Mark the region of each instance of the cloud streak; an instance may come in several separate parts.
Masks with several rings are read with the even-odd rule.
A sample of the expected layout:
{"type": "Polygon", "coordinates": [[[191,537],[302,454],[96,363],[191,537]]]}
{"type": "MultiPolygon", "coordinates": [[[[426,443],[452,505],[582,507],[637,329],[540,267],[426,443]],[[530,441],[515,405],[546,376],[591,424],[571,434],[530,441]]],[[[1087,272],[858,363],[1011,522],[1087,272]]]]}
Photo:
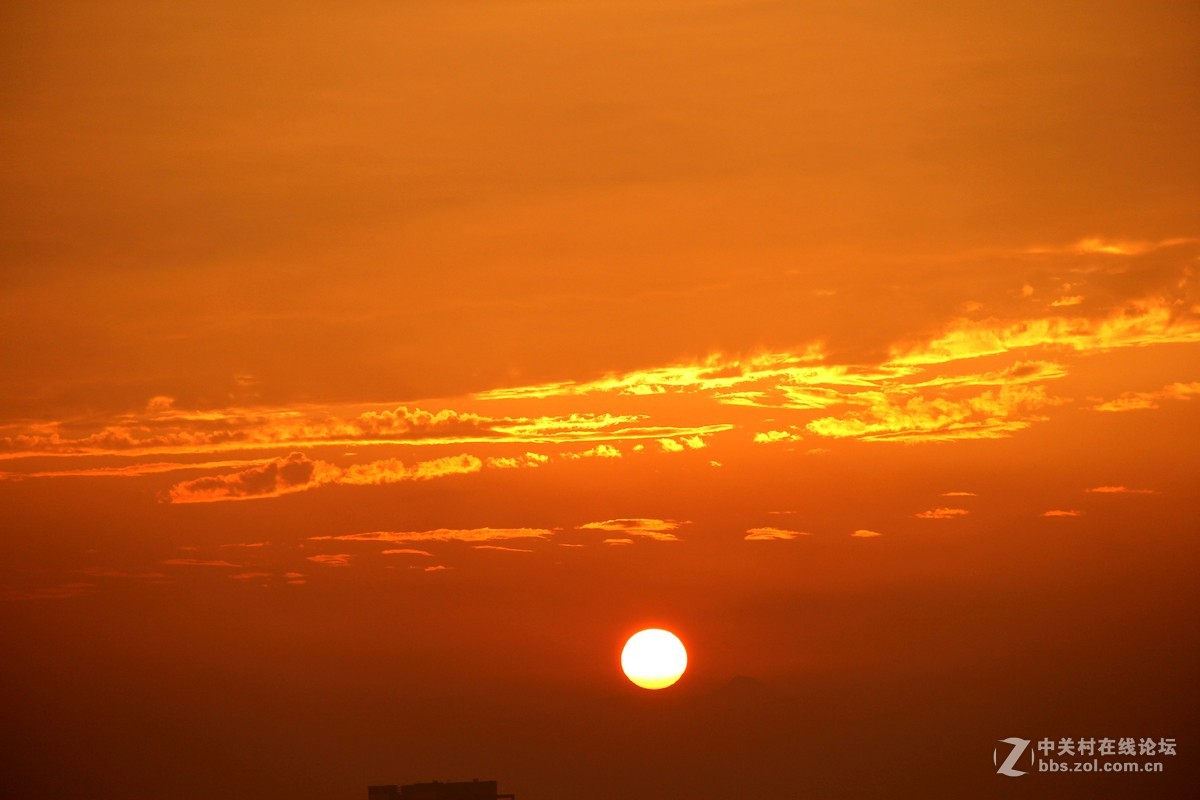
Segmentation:
{"type": "Polygon", "coordinates": [[[914,516],[918,519],[933,519],[937,520],[952,519],[968,515],[969,511],[961,508],[943,507],[939,507],[918,513],[914,516]]]}
{"type": "Polygon", "coordinates": [[[272,498],[329,485],[372,486],[410,481],[428,480],[453,475],[470,474],[483,468],[480,459],[466,454],[420,462],[410,467],[394,458],[342,467],[297,452],[270,462],[227,474],[202,477],[178,483],[171,487],[167,496],[169,502],[177,504],[218,502],[272,498]]]}
{"type": "Polygon", "coordinates": [[[689,522],[666,519],[644,518],[621,518],[588,523],[578,526],[578,530],[595,530],[613,533],[617,533],[651,539],[657,541],[679,541],[678,537],[672,532],[689,522]]]}
{"type": "Polygon", "coordinates": [[[1200,396],[1200,381],[1189,383],[1175,383],[1167,385],[1158,390],[1149,392],[1124,392],[1116,399],[1098,404],[1092,407],[1095,411],[1108,412],[1123,412],[1154,409],[1159,408],[1162,401],[1167,400],[1189,400],[1200,396]]]}
{"type": "Polygon", "coordinates": [[[749,541],[770,541],[791,540],[803,536],[807,536],[812,535],[805,531],[792,530],[769,527],[750,528],[745,532],[744,540],[749,541]]]}
{"type": "Polygon", "coordinates": [[[542,528],[498,528],[485,527],[468,529],[449,529],[445,528],[421,531],[376,531],[352,534],[313,536],[309,540],[320,541],[376,542],[389,543],[424,542],[428,541],[482,543],[512,539],[547,538],[553,535],[554,531],[542,528]]]}

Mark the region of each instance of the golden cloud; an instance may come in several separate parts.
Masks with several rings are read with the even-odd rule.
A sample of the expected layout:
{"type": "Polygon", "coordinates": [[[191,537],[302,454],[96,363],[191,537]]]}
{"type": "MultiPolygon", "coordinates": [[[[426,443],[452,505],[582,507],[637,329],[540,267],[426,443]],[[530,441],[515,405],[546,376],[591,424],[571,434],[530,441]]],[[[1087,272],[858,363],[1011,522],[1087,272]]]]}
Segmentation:
{"type": "Polygon", "coordinates": [[[898,396],[882,392],[864,392],[857,395],[867,407],[864,411],[853,411],[842,417],[824,417],[809,423],[806,429],[821,436],[840,438],[856,438],[875,441],[942,441],[958,439],[990,439],[1006,437],[1044,418],[1034,412],[1045,406],[1063,402],[1047,395],[1044,387],[1016,385],[985,391],[973,397],[957,400],[948,397],[898,396]]]}
{"type": "Polygon", "coordinates": [[[915,514],[915,517],[919,519],[951,519],[968,515],[969,511],[965,509],[946,507],[940,507],[915,514]]]}
{"type": "Polygon", "coordinates": [[[1093,410],[1108,412],[1123,412],[1158,408],[1161,400],[1189,400],[1200,395],[1200,381],[1192,383],[1175,383],[1167,385],[1156,391],[1148,392],[1125,392],[1116,399],[1093,406],[1093,410]]]}
{"type": "Polygon", "coordinates": [[[771,527],[760,527],[747,530],[744,539],[748,541],[765,541],[788,540],[794,539],[800,536],[807,536],[812,535],[805,531],[790,530],[771,527]]]}
{"type": "Polygon", "coordinates": [[[308,560],[321,565],[332,567],[345,567],[349,566],[353,556],[352,554],[323,554],[306,557],[308,560]]]}
{"type": "Polygon", "coordinates": [[[378,531],[352,534],[315,536],[308,539],[319,541],[350,541],[396,543],[420,541],[442,541],[487,542],[509,539],[546,538],[554,534],[552,530],[537,528],[495,528],[485,527],[470,529],[440,529],[421,531],[378,531]]]}
{"type": "Polygon", "coordinates": [[[428,480],[445,476],[478,472],[483,466],[478,458],[466,454],[420,462],[408,468],[396,458],[342,467],[295,452],[285,457],[229,474],[203,477],[181,482],[171,487],[167,496],[171,503],[202,503],[270,498],[330,485],[371,486],[409,481],[428,480]]]}
{"type": "Polygon", "coordinates": [[[945,333],[930,341],[904,350],[892,350],[891,363],[901,365],[938,364],[1038,347],[1049,347],[1086,352],[1097,352],[1112,348],[1142,346],[1158,344],[1200,342],[1200,320],[1191,314],[1181,314],[1174,303],[1165,296],[1134,301],[1101,319],[1059,317],[1033,318],[1016,321],[958,319],[949,325],[945,333]]]}
{"type": "Polygon", "coordinates": [[[768,444],[782,442],[800,441],[803,437],[790,431],[774,430],[756,433],[753,438],[753,443],[768,444]]]}
{"type": "Polygon", "coordinates": [[[650,518],[622,518],[589,523],[577,527],[581,530],[596,530],[634,535],[659,541],[678,541],[678,537],[672,532],[688,522],[684,521],[658,519],[650,518]]]}
{"type": "Polygon", "coordinates": [[[569,459],[595,458],[614,459],[618,459],[622,457],[621,451],[613,446],[605,444],[600,444],[595,447],[584,451],[571,453],[564,453],[563,457],[569,459]]]}
{"type": "Polygon", "coordinates": [[[500,457],[487,459],[488,468],[502,469],[535,468],[543,465],[549,461],[549,456],[532,452],[526,452],[523,456],[513,457],[500,457]]]}

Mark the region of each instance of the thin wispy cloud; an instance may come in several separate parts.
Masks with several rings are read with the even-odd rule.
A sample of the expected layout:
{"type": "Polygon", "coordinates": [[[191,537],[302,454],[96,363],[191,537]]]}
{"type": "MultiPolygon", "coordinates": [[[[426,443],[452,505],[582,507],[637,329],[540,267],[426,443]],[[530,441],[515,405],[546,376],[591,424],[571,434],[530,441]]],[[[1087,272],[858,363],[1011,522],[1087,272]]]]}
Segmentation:
{"type": "Polygon", "coordinates": [[[622,457],[621,451],[613,446],[605,444],[600,444],[595,447],[579,452],[571,452],[563,453],[563,457],[569,459],[597,458],[606,459],[618,459],[622,457]]]}
{"type": "Polygon", "coordinates": [[[1158,390],[1147,392],[1125,392],[1115,399],[1093,405],[1093,410],[1104,412],[1123,412],[1158,409],[1163,401],[1190,400],[1200,396],[1200,381],[1190,383],[1175,383],[1167,385],[1158,390]]]}
{"type": "Polygon", "coordinates": [[[921,512],[914,515],[917,519],[926,519],[939,520],[959,518],[967,515],[970,513],[967,509],[948,507],[940,507],[921,512]]]}
{"type": "Polygon", "coordinates": [[[760,527],[748,529],[745,534],[744,539],[748,541],[770,541],[791,540],[803,536],[807,536],[812,535],[805,531],[783,529],[772,527],[760,527]]]}
{"type": "Polygon", "coordinates": [[[637,536],[658,541],[677,541],[680,539],[672,532],[688,522],[666,519],[642,518],[621,518],[588,523],[578,526],[578,530],[595,530],[625,534],[629,536],[637,536]]]}
{"type": "Polygon", "coordinates": [[[462,542],[488,542],[511,539],[549,538],[555,531],[541,528],[498,528],[484,527],[469,529],[439,529],[419,531],[378,531],[338,535],[311,536],[308,540],[321,541],[375,542],[392,543],[415,542],[421,541],[462,542]]]}
{"type": "MultiPolygon", "coordinates": [[[[297,406],[259,409],[230,409],[190,414],[173,411],[149,410],[90,425],[54,421],[11,425],[0,428],[0,460],[46,455],[84,458],[111,455],[149,456],[201,454],[256,450],[285,450],[331,445],[348,446],[485,444],[603,442],[671,437],[692,437],[729,429],[727,425],[674,426],[644,424],[644,414],[574,413],[558,416],[495,417],[447,409],[436,412],[406,408],[356,410],[352,408],[297,406]]],[[[147,474],[176,468],[161,461],[157,467],[147,467],[147,474]]],[[[135,466],[116,472],[95,474],[132,474],[143,466],[135,466]]]]}
{"type": "Polygon", "coordinates": [[[1041,409],[1063,402],[1047,394],[1045,387],[1016,385],[992,390],[961,399],[941,395],[929,397],[920,395],[898,396],[879,392],[861,393],[856,396],[865,409],[852,411],[840,417],[830,416],[817,419],[807,425],[808,430],[818,435],[835,438],[856,438],[864,440],[906,442],[1004,438],[1042,419],[1041,409]]]}
{"type": "Polygon", "coordinates": [[[550,461],[550,457],[546,455],[532,452],[527,452],[520,456],[488,458],[486,462],[488,467],[494,469],[507,469],[534,468],[542,466],[550,461]]]}
{"type": "Polygon", "coordinates": [[[174,558],[161,561],[162,565],[175,566],[219,567],[222,568],[234,568],[239,569],[244,567],[245,565],[230,562],[225,560],[216,559],[174,558]]]}
{"type": "Polygon", "coordinates": [[[354,558],[353,554],[320,554],[306,557],[310,561],[323,566],[339,568],[350,566],[351,562],[354,558]]]}
{"type": "Polygon", "coordinates": [[[259,579],[272,577],[272,574],[268,572],[251,571],[240,573],[232,574],[227,577],[233,580],[242,580],[242,581],[259,579]]]}
{"type": "Polygon", "coordinates": [[[479,472],[482,467],[481,459],[466,454],[427,461],[408,466],[395,458],[343,467],[325,461],[312,459],[301,453],[293,453],[285,457],[232,473],[214,476],[205,476],[176,484],[167,492],[170,503],[204,503],[271,498],[331,485],[358,486],[373,486],[479,472]]]}

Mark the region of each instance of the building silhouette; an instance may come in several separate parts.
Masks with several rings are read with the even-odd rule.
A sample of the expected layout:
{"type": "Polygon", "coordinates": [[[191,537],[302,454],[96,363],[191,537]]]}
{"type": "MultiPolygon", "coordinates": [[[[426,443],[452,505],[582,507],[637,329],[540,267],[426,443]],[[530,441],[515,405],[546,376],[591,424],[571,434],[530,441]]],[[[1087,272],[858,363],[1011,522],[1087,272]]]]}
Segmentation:
{"type": "Polygon", "coordinates": [[[438,781],[403,785],[377,785],[368,787],[368,800],[515,800],[515,794],[498,794],[498,785],[496,781],[481,781],[477,779],[469,782],[442,782],[438,781]]]}

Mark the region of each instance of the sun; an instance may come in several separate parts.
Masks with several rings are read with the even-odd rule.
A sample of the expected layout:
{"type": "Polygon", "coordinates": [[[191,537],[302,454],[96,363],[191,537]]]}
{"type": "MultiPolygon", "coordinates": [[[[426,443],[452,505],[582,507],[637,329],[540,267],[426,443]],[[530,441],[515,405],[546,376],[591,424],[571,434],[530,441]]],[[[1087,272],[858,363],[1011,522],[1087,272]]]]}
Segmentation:
{"type": "Polygon", "coordinates": [[[687,653],[680,639],[669,631],[658,629],[646,629],[635,634],[626,642],[621,655],[621,666],[626,676],[639,687],[655,690],[669,687],[678,681],[687,667],[687,653]]]}

